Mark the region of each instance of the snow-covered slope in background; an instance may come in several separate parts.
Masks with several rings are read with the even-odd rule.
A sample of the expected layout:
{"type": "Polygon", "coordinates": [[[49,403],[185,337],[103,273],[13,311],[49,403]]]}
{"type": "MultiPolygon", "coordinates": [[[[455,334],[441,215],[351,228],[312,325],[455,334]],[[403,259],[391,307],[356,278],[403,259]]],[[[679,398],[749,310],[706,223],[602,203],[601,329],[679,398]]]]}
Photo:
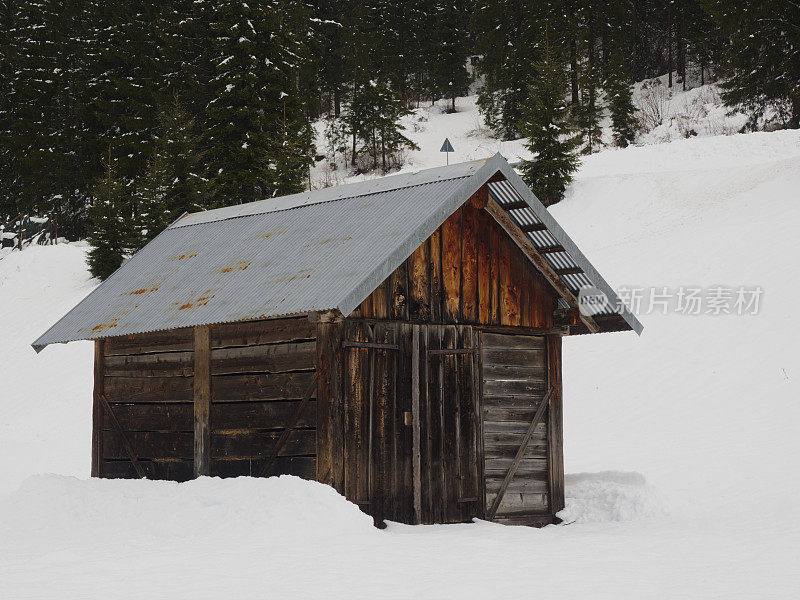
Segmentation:
{"type": "MultiPolygon", "coordinates": [[[[263,480],[203,480],[187,483],[89,480],[92,349],[88,342],[49,347],[37,357],[27,344],[95,285],[84,271],[84,248],[73,245],[31,248],[0,261],[0,597],[220,597],[443,598],[528,597],[532,590],[562,598],[795,598],[800,587],[797,559],[800,549],[800,351],[800,327],[794,313],[800,287],[796,262],[800,252],[800,131],[683,139],[666,144],[607,151],[586,158],[565,200],[551,211],[614,287],[763,287],[760,313],[749,316],[641,314],[645,332],[565,338],[565,432],[568,506],[563,515],[570,525],[534,530],[481,523],[458,526],[372,528],[369,519],[327,487],[286,477],[263,480]]],[[[413,136],[421,148],[407,169],[443,164],[440,138],[449,135],[460,161],[501,151],[514,161],[520,147],[486,139],[467,110],[454,116],[432,113],[413,136]]]]}

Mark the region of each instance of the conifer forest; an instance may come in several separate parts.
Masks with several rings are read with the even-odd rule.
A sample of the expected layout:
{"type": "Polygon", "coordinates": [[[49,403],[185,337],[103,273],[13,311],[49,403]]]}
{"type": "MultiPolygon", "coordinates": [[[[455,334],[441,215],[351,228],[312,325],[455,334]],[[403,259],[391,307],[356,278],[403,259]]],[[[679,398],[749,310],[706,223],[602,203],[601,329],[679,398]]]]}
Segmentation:
{"type": "Polygon", "coordinates": [[[322,153],[315,145],[314,123],[323,120],[348,173],[389,173],[401,166],[404,152],[415,146],[399,122],[413,108],[436,101],[457,112],[457,98],[474,92],[487,126],[498,139],[525,139],[534,158],[521,165],[521,171],[545,205],[560,201],[581,154],[597,152],[600,114],[610,114],[616,146],[635,144],[636,130],[631,94],[633,83],[667,74],[669,87],[685,88],[688,79],[720,82],[725,104],[752,116],[745,128],[758,129],[758,117],[768,108],[778,115],[781,128],[800,127],[800,4],[793,0],[607,0],[307,0],[123,0],[0,0],[0,226],[45,219],[57,224],[58,236],[91,241],[91,271],[102,278],[182,213],[304,191],[312,186],[310,168],[322,153]]]}

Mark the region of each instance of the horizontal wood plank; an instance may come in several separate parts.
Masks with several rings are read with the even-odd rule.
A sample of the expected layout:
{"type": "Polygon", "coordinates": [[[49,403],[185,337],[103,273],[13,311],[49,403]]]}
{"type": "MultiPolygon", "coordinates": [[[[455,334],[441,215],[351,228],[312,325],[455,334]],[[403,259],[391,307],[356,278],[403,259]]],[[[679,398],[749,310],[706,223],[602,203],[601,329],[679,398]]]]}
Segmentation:
{"type": "MultiPolygon", "coordinates": [[[[212,417],[211,422],[212,430],[217,431],[244,429],[283,429],[296,413],[301,400],[289,400],[285,401],[212,403],[212,417]]],[[[304,428],[316,426],[316,401],[312,399],[298,422],[298,427],[304,428]]]]}
{"type": "Polygon", "coordinates": [[[491,349],[518,349],[541,350],[545,350],[545,340],[544,336],[515,335],[501,334],[484,331],[482,334],[482,346],[484,350],[491,349]]]}
{"type": "MultiPolygon", "coordinates": [[[[299,400],[284,401],[213,403],[211,409],[211,425],[214,430],[275,429],[282,429],[295,413],[299,404],[299,400]]],[[[112,404],[111,407],[124,430],[129,431],[193,431],[193,408],[191,403],[142,403],[138,404],[112,404]]],[[[316,423],[316,402],[312,400],[298,423],[298,427],[314,427],[316,423]]],[[[104,415],[103,429],[110,430],[112,426],[108,415],[104,415]]]]}
{"type": "Polygon", "coordinates": [[[189,377],[104,377],[104,383],[105,395],[109,403],[136,403],[155,402],[159,403],[188,402],[193,402],[193,378],[189,377]]]}
{"type": "MultiPolygon", "coordinates": [[[[139,460],[139,464],[144,471],[147,479],[181,481],[187,481],[193,478],[193,460],[161,461],[139,460]]],[[[103,460],[101,468],[102,476],[110,478],[127,478],[136,479],[138,476],[130,460],[103,460]]]]}
{"type": "MultiPolygon", "coordinates": [[[[539,512],[545,512],[548,508],[548,501],[546,493],[515,493],[511,494],[507,493],[503,498],[497,511],[496,516],[511,515],[524,515],[539,512]]],[[[487,493],[486,498],[489,505],[495,500],[496,493],[487,493]]]]}
{"type": "Polygon", "coordinates": [[[243,402],[297,399],[302,399],[314,377],[314,371],[271,374],[216,375],[212,377],[212,402],[243,402]]]}
{"type": "MultiPolygon", "coordinates": [[[[211,459],[211,475],[221,477],[257,476],[265,461],[261,459],[211,459]]],[[[272,475],[276,476],[284,474],[291,475],[314,480],[316,471],[316,460],[314,456],[291,457],[281,457],[277,458],[272,470],[272,475]]]]}
{"type": "Polygon", "coordinates": [[[546,352],[545,349],[490,349],[484,348],[482,357],[485,365],[527,366],[544,364],[546,352]]]}
{"type": "Polygon", "coordinates": [[[213,349],[211,355],[211,369],[212,375],[258,372],[277,373],[313,369],[316,361],[316,344],[313,340],[309,342],[246,346],[242,347],[213,349]]]}
{"type": "Polygon", "coordinates": [[[213,349],[229,347],[258,345],[314,339],[316,335],[316,325],[306,317],[298,317],[257,321],[219,324],[213,327],[211,341],[213,349]]]}
{"type": "Polygon", "coordinates": [[[106,356],[140,354],[155,352],[168,352],[189,351],[193,350],[193,327],[136,334],[125,336],[106,338],[104,351],[106,356]]]}
{"type": "MultiPolygon", "coordinates": [[[[283,431],[262,432],[258,431],[250,431],[248,432],[226,433],[212,432],[211,441],[211,453],[212,459],[219,458],[238,459],[267,458],[272,455],[276,443],[283,431]]],[[[280,456],[314,455],[316,446],[316,433],[314,429],[295,429],[290,434],[280,456]]]]}
{"type": "Polygon", "coordinates": [[[194,368],[192,352],[155,352],[147,354],[115,355],[106,357],[104,375],[114,377],[120,376],[135,377],[189,377],[193,375],[194,368]]]}
{"type": "MultiPolygon", "coordinates": [[[[139,404],[114,404],[110,405],[120,424],[125,431],[178,431],[193,432],[193,407],[191,403],[141,403],[139,404]]],[[[104,413],[103,426],[104,431],[112,429],[112,425],[108,415],[104,413]]]]}
{"type": "Polygon", "coordinates": [[[484,379],[484,395],[490,397],[508,397],[532,395],[542,395],[546,390],[546,382],[542,379],[484,379]]]}

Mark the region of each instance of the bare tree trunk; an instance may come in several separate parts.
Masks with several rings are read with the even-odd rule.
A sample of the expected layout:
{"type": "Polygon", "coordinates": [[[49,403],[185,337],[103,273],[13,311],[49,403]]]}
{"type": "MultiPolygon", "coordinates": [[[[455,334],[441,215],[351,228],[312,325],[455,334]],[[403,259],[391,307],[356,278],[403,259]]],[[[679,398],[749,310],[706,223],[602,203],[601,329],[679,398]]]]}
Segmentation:
{"type": "Polygon", "coordinates": [[[672,0],[668,3],[667,22],[668,55],[668,87],[672,89],[673,83],[672,73],[673,67],[673,54],[672,39],[673,5],[672,0]]]}
{"type": "Polygon", "coordinates": [[[580,101],[579,98],[578,73],[577,47],[576,34],[575,11],[573,2],[569,2],[568,8],[569,12],[570,38],[570,69],[571,91],[571,106],[578,106],[580,101]]]}

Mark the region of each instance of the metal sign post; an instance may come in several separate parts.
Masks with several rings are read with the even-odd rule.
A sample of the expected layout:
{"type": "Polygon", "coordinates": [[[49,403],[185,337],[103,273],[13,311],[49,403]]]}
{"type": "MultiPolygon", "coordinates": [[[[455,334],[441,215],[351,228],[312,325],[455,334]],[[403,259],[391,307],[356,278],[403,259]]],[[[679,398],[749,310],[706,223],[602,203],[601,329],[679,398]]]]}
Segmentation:
{"type": "Polygon", "coordinates": [[[454,152],[454,150],[448,138],[446,138],[440,150],[440,152],[442,152],[446,153],[447,161],[446,165],[449,165],[449,153],[454,152]]]}

